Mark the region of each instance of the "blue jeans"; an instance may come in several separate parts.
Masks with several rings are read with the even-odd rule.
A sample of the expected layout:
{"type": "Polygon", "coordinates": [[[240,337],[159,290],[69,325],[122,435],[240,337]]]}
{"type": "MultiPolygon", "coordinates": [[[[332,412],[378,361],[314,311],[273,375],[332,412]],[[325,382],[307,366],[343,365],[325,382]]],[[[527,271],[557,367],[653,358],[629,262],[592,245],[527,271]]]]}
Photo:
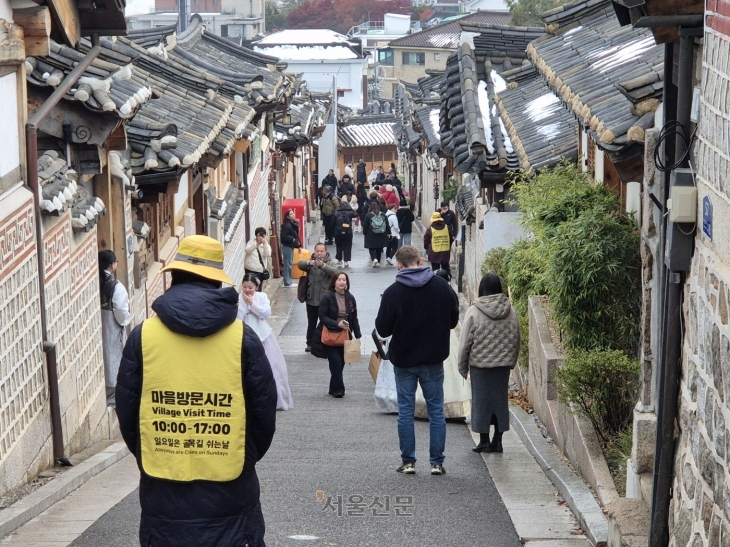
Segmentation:
{"type": "Polygon", "coordinates": [[[411,245],[411,233],[402,233],[401,236],[400,243],[401,241],[400,246],[407,245],[411,245]]]}
{"type": "Polygon", "coordinates": [[[443,363],[431,365],[421,365],[407,368],[394,366],[399,412],[397,421],[402,462],[416,462],[415,447],[414,415],[416,390],[419,382],[426,402],[430,431],[430,465],[442,464],[445,458],[446,423],[443,411],[444,396],[443,392],[444,376],[443,363]]]}
{"type": "Polygon", "coordinates": [[[290,285],[293,283],[291,275],[293,260],[294,248],[286,246],[282,246],[283,259],[284,259],[283,269],[284,285],[290,285]]]}

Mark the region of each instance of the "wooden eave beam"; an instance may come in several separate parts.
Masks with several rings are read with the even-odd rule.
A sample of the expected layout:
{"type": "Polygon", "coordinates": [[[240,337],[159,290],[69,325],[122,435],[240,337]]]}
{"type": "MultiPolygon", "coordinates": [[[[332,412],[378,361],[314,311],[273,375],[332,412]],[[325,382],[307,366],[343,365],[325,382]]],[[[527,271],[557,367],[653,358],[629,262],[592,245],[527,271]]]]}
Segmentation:
{"type": "Polygon", "coordinates": [[[47,4],[50,9],[54,24],[54,34],[59,36],[64,43],[71,47],[75,48],[80,38],[80,22],[79,13],[76,4],[73,0],[47,0],[47,4]]]}
{"type": "Polygon", "coordinates": [[[25,49],[26,56],[46,56],[50,55],[50,36],[52,28],[51,16],[49,8],[44,6],[34,6],[36,7],[13,9],[13,16],[14,22],[23,28],[25,49]]]}

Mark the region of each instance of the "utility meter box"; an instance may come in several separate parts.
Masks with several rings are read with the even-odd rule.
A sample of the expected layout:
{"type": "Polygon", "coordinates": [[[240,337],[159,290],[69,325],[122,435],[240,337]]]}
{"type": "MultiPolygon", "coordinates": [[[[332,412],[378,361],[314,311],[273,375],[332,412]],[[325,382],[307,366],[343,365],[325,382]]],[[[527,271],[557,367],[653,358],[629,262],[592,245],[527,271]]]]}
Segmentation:
{"type": "Polygon", "coordinates": [[[672,186],[670,189],[670,196],[667,205],[669,212],[669,221],[676,223],[695,223],[697,219],[697,188],[693,186],[672,186]]]}

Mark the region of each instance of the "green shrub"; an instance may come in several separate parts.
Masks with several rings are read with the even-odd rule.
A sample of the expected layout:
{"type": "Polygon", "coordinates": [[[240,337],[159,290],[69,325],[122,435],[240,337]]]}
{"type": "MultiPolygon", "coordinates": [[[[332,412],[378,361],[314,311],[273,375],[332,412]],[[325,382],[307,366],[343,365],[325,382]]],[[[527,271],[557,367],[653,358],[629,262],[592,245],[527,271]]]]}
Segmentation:
{"type": "Polygon", "coordinates": [[[488,251],[485,255],[481,270],[482,275],[489,273],[493,273],[499,277],[502,284],[503,290],[506,294],[508,285],[505,277],[504,264],[504,260],[508,249],[504,247],[498,247],[488,251]]]}
{"type": "Polygon", "coordinates": [[[616,350],[597,350],[587,351],[573,348],[569,353],[564,363],[557,373],[557,386],[560,400],[571,404],[591,421],[604,446],[608,444],[610,438],[622,430],[631,422],[633,409],[635,405],[639,381],[640,366],[638,361],[627,357],[623,352],[616,350]]]}
{"type": "Polygon", "coordinates": [[[549,263],[549,254],[545,252],[545,248],[541,241],[536,239],[522,239],[515,242],[513,246],[509,248],[504,257],[504,276],[509,287],[513,305],[519,315],[528,315],[528,297],[532,295],[545,294],[547,288],[545,276],[549,263]]]}
{"type": "Polygon", "coordinates": [[[521,335],[518,362],[523,371],[526,372],[529,370],[529,315],[518,315],[518,318],[520,326],[520,333],[521,335]]]}
{"type": "Polygon", "coordinates": [[[562,223],[556,230],[556,234],[551,243],[550,263],[545,277],[550,300],[557,322],[567,335],[566,344],[568,348],[594,349],[599,348],[624,350],[627,354],[635,354],[639,332],[641,288],[641,262],[639,252],[639,234],[632,220],[618,209],[611,212],[599,209],[591,209],[572,220],[562,223]]]}
{"type": "Polygon", "coordinates": [[[451,202],[455,201],[458,189],[461,184],[459,180],[453,177],[448,179],[445,184],[442,191],[443,199],[445,201],[451,202]]]}
{"type": "Polygon", "coordinates": [[[612,476],[619,496],[625,496],[625,492],[627,473],[627,461],[631,456],[633,441],[633,426],[630,424],[623,429],[610,437],[603,450],[607,465],[612,476]]]}

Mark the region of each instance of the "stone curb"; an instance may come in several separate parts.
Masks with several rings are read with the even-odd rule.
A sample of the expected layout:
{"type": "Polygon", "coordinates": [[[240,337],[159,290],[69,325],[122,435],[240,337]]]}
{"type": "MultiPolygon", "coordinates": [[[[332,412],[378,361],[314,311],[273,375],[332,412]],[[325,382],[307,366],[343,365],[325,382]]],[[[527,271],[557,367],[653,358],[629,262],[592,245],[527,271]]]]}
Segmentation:
{"type": "Polygon", "coordinates": [[[519,407],[510,405],[510,423],[526,448],[532,455],[561,495],[578,519],[589,541],[597,547],[605,547],[608,536],[608,522],[606,517],[592,493],[582,479],[577,475],[560,459],[535,425],[533,418],[519,407]]]}
{"type": "Polygon", "coordinates": [[[0,538],[7,536],[84,484],[86,482],[126,456],[129,452],[124,442],[120,441],[114,443],[103,450],[61,474],[48,483],[4,510],[0,511],[0,538]]]}

